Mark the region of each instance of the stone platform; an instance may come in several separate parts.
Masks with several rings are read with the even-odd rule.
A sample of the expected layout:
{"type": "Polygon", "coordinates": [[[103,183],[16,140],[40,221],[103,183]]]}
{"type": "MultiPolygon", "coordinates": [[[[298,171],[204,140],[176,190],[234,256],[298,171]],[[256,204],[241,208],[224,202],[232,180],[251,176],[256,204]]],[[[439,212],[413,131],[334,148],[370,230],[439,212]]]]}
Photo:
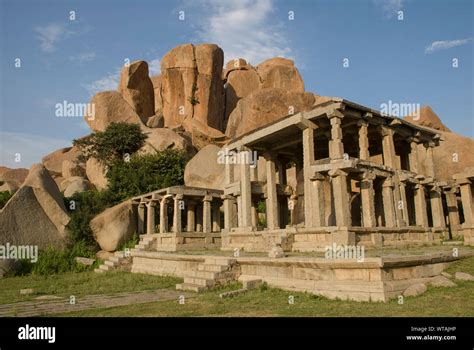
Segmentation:
{"type": "Polygon", "coordinates": [[[318,257],[309,257],[305,256],[278,258],[259,257],[255,256],[231,257],[220,254],[210,255],[182,254],[148,251],[132,251],[132,272],[164,276],[169,275],[185,278],[185,283],[178,285],[178,289],[201,291],[220,283],[245,279],[260,280],[271,286],[290,291],[306,292],[334,299],[338,298],[359,301],[378,301],[385,302],[402,294],[410,286],[417,283],[429,283],[445,269],[449,263],[472,253],[463,253],[456,257],[446,252],[420,254],[416,255],[392,255],[381,257],[368,257],[361,261],[345,259],[332,260],[318,257]]]}

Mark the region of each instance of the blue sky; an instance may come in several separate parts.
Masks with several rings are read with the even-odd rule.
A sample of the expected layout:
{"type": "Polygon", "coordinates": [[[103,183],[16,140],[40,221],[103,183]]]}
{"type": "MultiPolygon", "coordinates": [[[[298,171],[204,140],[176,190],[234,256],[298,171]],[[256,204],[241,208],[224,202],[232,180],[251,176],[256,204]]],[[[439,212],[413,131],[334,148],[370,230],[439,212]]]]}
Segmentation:
{"type": "Polygon", "coordinates": [[[429,104],[451,130],[474,138],[473,76],[473,2],[469,0],[325,0],[286,1],[280,0],[193,0],[174,1],[120,0],[43,1],[35,0],[0,0],[1,87],[0,94],[0,165],[15,167],[28,167],[50,151],[70,145],[72,139],[88,134],[89,130],[82,118],[59,118],[55,116],[55,104],[64,102],[87,103],[95,92],[117,88],[118,73],[126,58],[131,60],[142,59],[148,61],[154,74],[159,73],[159,59],[172,48],[183,43],[213,42],[224,48],[226,61],[242,56],[255,65],[269,57],[282,56],[294,59],[305,82],[306,90],[322,95],[337,96],[377,109],[386,102],[429,104]],[[15,58],[21,58],[21,68],[15,68],[15,58]],[[458,59],[459,68],[452,68],[452,59],[458,59]],[[349,67],[343,68],[343,58],[349,58],[349,67]],[[15,153],[21,153],[21,162],[15,163],[15,153]],[[70,11],[75,11],[75,21],[70,21],[70,11]],[[398,20],[397,11],[403,11],[403,20],[398,20]],[[293,11],[295,20],[289,20],[288,12],[293,11]],[[179,20],[179,11],[184,11],[185,19],[179,20]]]}

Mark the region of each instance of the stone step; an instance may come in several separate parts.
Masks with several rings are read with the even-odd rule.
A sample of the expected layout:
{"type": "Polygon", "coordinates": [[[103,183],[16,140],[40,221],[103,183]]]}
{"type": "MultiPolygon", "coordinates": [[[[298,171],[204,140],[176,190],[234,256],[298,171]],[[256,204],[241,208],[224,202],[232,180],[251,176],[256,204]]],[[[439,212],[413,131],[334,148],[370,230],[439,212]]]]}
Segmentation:
{"type": "Polygon", "coordinates": [[[184,283],[194,284],[197,285],[205,287],[210,287],[214,286],[215,282],[214,280],[201,278],[193,277],[185,277],[184,279],[184,283]]]}
{"type": "Polygon", "coordinates": [[[119,264],[118,263],[113,261],[107,260],[103,263],[106,265],[110,267],[115,267],[119,264]]]}
{"type": "Polygon", "coordinates": [[[229,268],[228,266],[224,265],[205,264],[199,264],[198,266],[198,270],[200,271],[219,272],[223,272],[228,270],[229,268]]]}
{"type": "Polygon", "coordinates": [[[199,293],[205,291],[207,288],[203,286],[187,283],[176,284],[176,290],[189,291],[191,291],[199,293]]]}
{"type": "Polygon", "coordinates": [[[214,265],[231,265],[235,264],[237,260],[233,258],[221,257],[206,257],[205,260],[205,264],[214,265]]]}
{"type": "Polygon", "coordinates": [[[118,257],[121,258],[125,257],[125,252],[121,251],[117,251],[114,253],[114,257],[118,257]]]}
{"type": "Polygon", "coordinates": [[[98,268],[94,269],[94,272],[97,273],[103,273],[106,271],[99,269],[101,268],[98,268]]]}
{"type": "Polygon", "coordinates": [[[122,258],[114,256],[111,257],[107,260],[113,262],[114,262],[118,264],[120,263],[122,258]]]}
{"type": "Polygon", "coordinates": [[[112,268],[110,266],[106,265],[100,265],[99,268],[100,269],[104,271],[110,271],[112,268]]]}
{"type": "Polygon", "coordinates": [[[204,271],[190,271],[188,275],[188,277],[191,277],[200,278],[213,280],[217,278],[219,273],[218,272],[204,271]]]}

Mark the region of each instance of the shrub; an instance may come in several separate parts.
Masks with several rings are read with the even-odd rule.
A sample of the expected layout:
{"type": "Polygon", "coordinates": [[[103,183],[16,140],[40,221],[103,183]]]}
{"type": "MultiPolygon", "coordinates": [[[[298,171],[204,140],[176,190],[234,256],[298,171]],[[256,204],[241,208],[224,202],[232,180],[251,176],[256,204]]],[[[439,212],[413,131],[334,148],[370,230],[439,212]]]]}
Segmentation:
{"type": "Polygon", "coordinates": [[[66,207],[70,215],[71,219],[67,226],[69,237],[72,243],[82,241],[92,247],[98,247],[93,237],[92,231],[90,227],[90,221],[98,214],[107,208],[119,202],[121,200],[110,192],[106,190],[101,191],[93,190],[77,193],[70,198],[64,199],[66,207]]]}
{"type": "Polygon", "coordinates": [[[122,122],[114,122],[107,126],[106,130],[102,132],[96,132],[82,138],[73,141],[74,146],[77,146],[82,152],[81,160],[85,160],[92,157],[109,166],[115,161],[124,159],[125,155],[131,155],[143,146],[147,136],[143,134],[138,124],[133,124],[122,122]]]}
{"type": "Polygon", "coordinates": [[[8,191],[3,191],[1,192],[0,193],[0,209],[3,208],[8,201],[13,195],[15,193],[11,193],[8,191]]]}
{"type": "Polygon", "coordinates": [[[107,173],[107,177],[109,181],[108,190],[123,200],[127,198],[162,188],[184,184],[184,170],[186,161],[185,152],[172,149],[167,149],[151,155],[135,155],[127,162],[121,161],[117,161],[112,165],[107,173]]]}
{"type": "Polygon", "coordinates": [[[82,257],[95,258],[95,254],[90,248],[87,242],[83,241],[79,241],[71,247],[64,250],[61,250],[51,247],[39,253],[38,261],[32,265],[31,271],[33,274],[44,275],[48,275],[67,272],[80,272],[90,270],[95,266],[87,266],[80,264],[75,261],[75,258],[80,256],[82,257]]]}

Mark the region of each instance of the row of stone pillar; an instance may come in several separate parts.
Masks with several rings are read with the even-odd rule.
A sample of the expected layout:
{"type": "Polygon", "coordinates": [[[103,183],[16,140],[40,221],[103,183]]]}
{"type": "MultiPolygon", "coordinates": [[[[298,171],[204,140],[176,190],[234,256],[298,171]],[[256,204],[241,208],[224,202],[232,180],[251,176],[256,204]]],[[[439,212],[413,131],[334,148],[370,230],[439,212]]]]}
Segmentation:
{"type": "Polygon", "coordinates": [[[183,202],[183,195],[177,194],[173,196],[169,195],[165,196],[159,200],[150,199],[147,203],[141,201],[138,206],[138,217],[137,230],[139,234],[147,233],[148,234],[156,233],[156,225],[155,220],[157,203],[159,202],[160,225],[159,233],[165,233],[169,232],[168,215],[168,200],[173,198],[173,223],[172,232],[177,233],[182,232],[183,228],[182,221],[182,210],[186,209],[187,213],[187,232],[200,232],[207,233],[220,231],[220,206],[216,204],[212,205],[213,196],[204,196],[202,202],[202,206],[197,206],[191,202],[187,203],[183,202]],[[147,214],[145,219],[145,205],[147,209],[147,214]]]}

